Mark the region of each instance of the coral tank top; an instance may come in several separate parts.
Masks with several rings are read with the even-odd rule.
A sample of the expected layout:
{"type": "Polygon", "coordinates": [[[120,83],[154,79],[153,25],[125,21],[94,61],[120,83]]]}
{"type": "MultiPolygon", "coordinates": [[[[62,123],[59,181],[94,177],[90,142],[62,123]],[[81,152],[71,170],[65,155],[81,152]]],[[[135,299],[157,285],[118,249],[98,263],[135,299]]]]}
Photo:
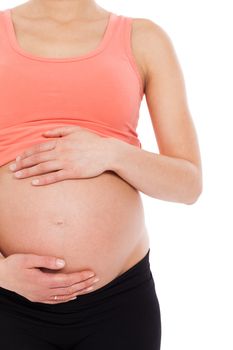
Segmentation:
{"type": "Polygon", "coordinates": [[[144,94],[140,75],[131,48],[131,30],[132,18],[111,12],[104,35],[96,48],[90,52],[81,56],[63,58],[41,57],[25,51],[20,46],[17,40],[10,9],[0,11],[0,166],[14,160],[16,156],[34,144],[48,141],[41,133],[47,130],[68,125],[84,127],[104,137],[115,137],[136,146],[142,147],[136,131],[139,115],[140,104],[144,94]]]}

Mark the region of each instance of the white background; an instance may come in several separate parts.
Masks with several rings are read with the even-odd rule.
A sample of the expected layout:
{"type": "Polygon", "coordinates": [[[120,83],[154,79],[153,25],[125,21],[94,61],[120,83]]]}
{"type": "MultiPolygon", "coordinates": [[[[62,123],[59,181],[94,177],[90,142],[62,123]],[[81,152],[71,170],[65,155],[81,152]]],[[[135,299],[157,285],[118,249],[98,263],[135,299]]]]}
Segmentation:
{"type": "MultiPolygon", "coordinates": [[[[107,0],[97,2],[108,10],[119,14],[150,19],[161,26],[171,38],[185,77],[188,102],[198,137],[202,160],[203,174],[203,191],[197,202],[191,205],[158,200],[142,194],[144,204],[147,226],[150,236],[150,261],[161,310],[162,326],[162,339],[161,350],[233,350],[233,329],[232,238],[233,228],[230,211],[232,195],[232,153],[233,149],[232,132],[233,109],[232,104],[233,61],[232,44],[233,22],[230,8],[231,2],[225,0],[221,1],[147,0],[140,1],[130,0],[107,0]]],[[[159,153],[144,95],[140,111],[140,117],[137,131],[143,148],[149,151],[159,153]]],[[[1,1],[1,9],[12,7],[24,2],[22,1],[1,1]]]]}

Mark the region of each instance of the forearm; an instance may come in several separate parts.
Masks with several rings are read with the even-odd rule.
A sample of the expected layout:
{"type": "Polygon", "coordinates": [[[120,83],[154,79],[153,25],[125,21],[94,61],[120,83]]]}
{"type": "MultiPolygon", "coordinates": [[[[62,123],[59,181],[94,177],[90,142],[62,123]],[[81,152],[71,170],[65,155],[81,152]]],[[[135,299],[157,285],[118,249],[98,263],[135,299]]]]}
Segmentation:
{"type": "Polygon", "coordinates": [[[5,259],[1,253],[0,251],[0,287],[2,287],[3,273],[3,263],[4,259],[5,259]]]}
{"type": "Polygon", "coordinates": [[[112,139],[112,161],[110,166],[112,171],[113,171],[138,190],[152,197],[163,200],[188,204],[193,204],[200,195],[202,186],[201,181],[201,176],[196,166],[187,160],[176,158],[154,153],[144,150],[116,139],[112,139]]]}

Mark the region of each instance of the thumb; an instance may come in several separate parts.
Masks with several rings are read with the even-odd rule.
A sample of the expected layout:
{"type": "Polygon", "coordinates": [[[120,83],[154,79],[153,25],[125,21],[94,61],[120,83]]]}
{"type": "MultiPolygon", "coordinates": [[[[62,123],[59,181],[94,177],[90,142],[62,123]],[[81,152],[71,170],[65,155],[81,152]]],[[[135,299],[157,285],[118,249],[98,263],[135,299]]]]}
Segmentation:
{"type": "Polygon", "coordinates": [[[61,136],[65,136],[73,132],[79,128],[80,127],[67,126],[65,127],[61,127],[49,130],[42,133],[45,137],[46,136],[50,137],[49,136],[53,137],[55,136],[59,137],[61,136]]]}
{"type": "Polygon", "coordinates": [[[42,256],[34,254],[26,254],[26,258],[25,265],[28,267],[44,267],[50,269],[59,269],[64,267],[65,265],[65,261],[61,259],[55,257],[49,256],[42,256]]]}

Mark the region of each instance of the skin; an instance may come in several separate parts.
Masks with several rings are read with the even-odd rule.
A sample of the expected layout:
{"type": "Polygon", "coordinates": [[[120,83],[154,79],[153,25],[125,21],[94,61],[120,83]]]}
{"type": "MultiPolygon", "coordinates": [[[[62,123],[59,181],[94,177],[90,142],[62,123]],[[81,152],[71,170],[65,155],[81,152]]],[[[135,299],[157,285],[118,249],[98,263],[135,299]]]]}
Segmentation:
{"type": "MultiPolygon", "coordinates": [[[[54,173],[50,173],[49,178],[42,154],[44,150],[41,146],[33,147],[19,155],[21,159],[17,162],[15,171],[22,170],[22,176],[18,179],[38,175],[39,185],[60,181],[68,178],[91,177],[106,170],[112,170],[134,187],[148,195],[158,199],[188,204],[192,204],[196,202],[202,191],[202,170],[200,153],[197,136],[192,118],[188,107],[184,79],[172,42],[165,30],[149,19],[136,18],[133,22],[132,33],[132,48],[142,80],[145,96],[159,150],[159,154],[140,149],[116,139],[111,138],[105,140],[108,144],[108,150],[107,161],[103,164],[101,151],[95,159],[96,167],[92,173],[85,173],[92,161],[91,154],[88,162],[84,166],[82,172],[72,172],[76,165],[85,160],[85,152],[79,154],[78,161],[74,158],[63,167],[63,176],[57,177],[54,173]]],[[[34,12],[49,17],[61,24],[74,20],[86,21],[107,13],[93,1],[82,0],[76,1],[69,0],[65,1],[49,0],[45,1],[30,1],[25,5],[32,16],[34,12]]],[[[55,129],[53,136],[64,134],[68,137],[73,137],[73,142],[81,142],[80,147],[84,150],[88,143],[89,134],[81,130],[77,130],[76,136],[64,128],[55,129]]],[[[54,171],[57,170],[54,164],[63,158],[65,150],[60,144],[60,151],[53,157],[54,171]]],[[[51,156],[55,143],[50,143],[52,149],[48,150],[47,156],[51,156]]]]}
{"type": "MultiPolygon", "coordinates": [[[[109,146],[111,150],[105,169],[114,171],[137,189],[152,197],[163,200],[178,202],[186,204],[191,204],[195,203],[202,191],[202,170],[200,153],[196,131],[188,105],[183,74],[172,43],[167,33],[159,25],[148,19],[137,18],[133,20],[132,37],[132,47],[138,66],[151,119],[159,150],[159,154],[146,151],[124,143],[116,139],[109,138],[109,146]]],[[[57,19],[61,16],[67,20],[75,11],[78,17],[92,16],[102,9],[93,1],[62,1],[51,0],[47,1],[29,1],[28,5],[35,11],[41,11],[41,13],[51,15],[57,19]]],[[[19,161],[14,171],[21,170],[30,163],[25,158],[31,155],[43,151],[43,144],[41,148],[33,147],[18,156],[25,161],[19,161]]],[[[21,178],[32,176],[42,173],[46,173],[46,169],[41,168],[37,170],[28,168],[22,172],[21,178]]],[[[37,177],[41,185],[63,180],[69,176],[63,176],[47,180],[45,176],[37,177]]],[[[96,176],[100,172],[104,171],[100,153],[99,156],[99,167],[92,176],[96,176]]],[[[65,128],[60,128],[49,137],[58,137],[65,132],[65,128]]],[[[33,159],[30,164],[34,165],[41,161],[33,159]]],[[[70,169],[75,164],[70,163],[70,169]]],[[[78,173],[73,176],[78,177],[78,173]]]]}

